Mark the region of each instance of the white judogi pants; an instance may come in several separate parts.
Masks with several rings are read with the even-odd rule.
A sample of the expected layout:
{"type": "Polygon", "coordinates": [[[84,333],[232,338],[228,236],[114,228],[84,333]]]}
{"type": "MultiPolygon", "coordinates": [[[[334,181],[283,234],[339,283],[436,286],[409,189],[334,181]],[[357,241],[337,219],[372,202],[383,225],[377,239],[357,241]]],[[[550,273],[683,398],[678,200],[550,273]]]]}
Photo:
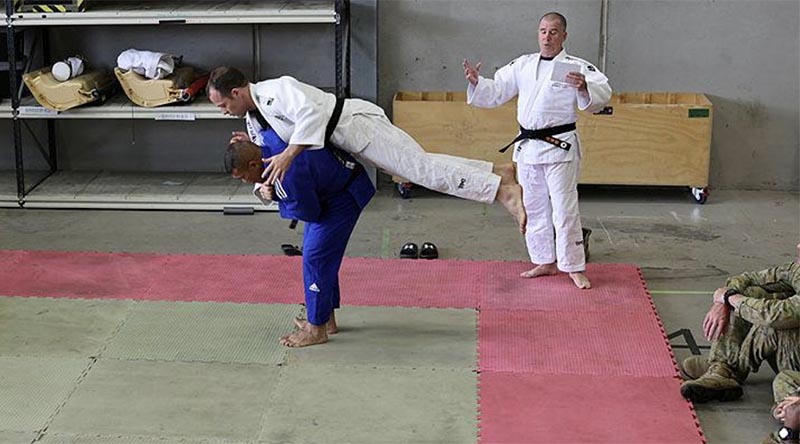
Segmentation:
{"type": "Polygon", "coordinates": [[[340,147],[382,170],[416,184],[435,191],[479,202],[491,203],[495,200],[501,180],[500,176],[492,173],[493,164],[489,162],[446,155],[427,153],[412,137],[394,125],[383,115],[353,115],[352,130],[361,130],[372,136],[367,146],[360,151],[348,149],[346,140],[340,147]]]}
{"type": "Polygon", "coordinates": [[[530,164],[518,163],[518,180],[523,188],[524,205],[527,213],[527,221],[526,242],[531,261],[536,264],[548,264],[556,262],[559,270],[563,272],[581,272],[585,270],[585,258],[583,244],[582,230],[579,213],[577,185],[580,163],[579,158],[573,161],[542,164],[530,164]]]}

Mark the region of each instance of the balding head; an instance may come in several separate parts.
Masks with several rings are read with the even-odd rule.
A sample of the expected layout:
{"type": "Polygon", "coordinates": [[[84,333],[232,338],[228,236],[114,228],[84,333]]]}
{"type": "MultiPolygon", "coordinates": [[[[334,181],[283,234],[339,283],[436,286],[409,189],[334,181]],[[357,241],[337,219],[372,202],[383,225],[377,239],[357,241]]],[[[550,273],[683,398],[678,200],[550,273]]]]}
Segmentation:
{"type": "Polygon", "coordinates": [[[567,37],[566,26],[566,20],[563,15],[556,12],[550,12],[542,16],[539,23],[538,30],[538,39],[541,56],[551,58],[559,54],[563,49],[563,44],[567,37]]]}
{"type": "Polygon", "coordinates": [[[548,12],[541,17],[539,23],[541,24],[543,20],[552,21],[556,21],[560,22],[562,31],[566,33],[567,27],[567,21],[565,17],[561,14],[557,12],[548,12]]]}

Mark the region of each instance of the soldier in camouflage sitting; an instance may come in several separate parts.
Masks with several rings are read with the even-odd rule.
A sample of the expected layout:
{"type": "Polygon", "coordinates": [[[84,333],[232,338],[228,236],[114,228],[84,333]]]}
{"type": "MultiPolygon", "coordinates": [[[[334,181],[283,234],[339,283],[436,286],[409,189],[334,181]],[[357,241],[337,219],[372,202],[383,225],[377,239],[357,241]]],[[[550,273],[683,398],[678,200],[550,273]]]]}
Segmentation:
{"type": "Polygon", "coordinates": [[[713,296],[713,303],[703,322],[703,330],[707,339],[713,343],[707,360],[701,357],[690,357],[683,361],[683,371],[688,380],[681,385],[681,395],[695,402],[736,400],[742,396],[741,384],[750,373],[757,371],[763,361],[768,361],[776,371],[800,371],[800,283],[800,244],[798,244],[798,259],[793,262],[758,272],[748,272],[728,279],[725,287],[717,289],[713,296]]]}

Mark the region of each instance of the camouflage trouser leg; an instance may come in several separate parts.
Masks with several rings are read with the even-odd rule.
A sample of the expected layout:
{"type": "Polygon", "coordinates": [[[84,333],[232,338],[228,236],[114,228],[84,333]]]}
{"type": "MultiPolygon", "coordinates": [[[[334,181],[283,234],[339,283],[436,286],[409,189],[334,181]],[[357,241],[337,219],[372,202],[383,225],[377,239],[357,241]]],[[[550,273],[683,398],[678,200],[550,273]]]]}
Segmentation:
{"type": "Polygon", "coordinates": [[[773,382],[773,390],[775,403],[778,403],[788,396],[796,396],[800,395],[800,371],[788,370],[783,370],[775,378],[773,382]]]}
{"type": "MultiPolygon", "coordinates": [[[[727,331],[719,340],[713,343],[709,357],[709,362],[721,362],[727,364],[734,372],[741,383],[749,373],[757,371],[763,361],[767,360],[774,361],[778,370],[800,370],[800,329],[776,330],[771,328],[756,326],[734,315],[727,331]]],[[[763,297],[764,290],[757,287],[746,290],[744,296],[755,297],[763,297]]]]}

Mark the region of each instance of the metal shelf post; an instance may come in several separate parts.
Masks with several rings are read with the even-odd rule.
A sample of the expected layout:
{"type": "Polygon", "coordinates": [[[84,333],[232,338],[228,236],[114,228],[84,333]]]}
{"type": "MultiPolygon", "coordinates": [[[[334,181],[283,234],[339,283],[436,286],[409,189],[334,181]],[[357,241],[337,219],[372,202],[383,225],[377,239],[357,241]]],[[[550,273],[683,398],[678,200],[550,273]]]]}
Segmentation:
{"type": "Polygon", "coordinates": [[[17,94],[18,87],[17,76],[16,38],[11,17],[13,14],[13,0],[5,0],[6,30],[8,56],[9,78],[9,93],[11,101],[12,111],[12,135],[15,154],[15,167],[17,183],[17,196],[19,205],[22,206],[24,202],[25,189],[24,182],[24,170],[21,137],[21,123],[19,119],[19,98],[17,94]]]}

